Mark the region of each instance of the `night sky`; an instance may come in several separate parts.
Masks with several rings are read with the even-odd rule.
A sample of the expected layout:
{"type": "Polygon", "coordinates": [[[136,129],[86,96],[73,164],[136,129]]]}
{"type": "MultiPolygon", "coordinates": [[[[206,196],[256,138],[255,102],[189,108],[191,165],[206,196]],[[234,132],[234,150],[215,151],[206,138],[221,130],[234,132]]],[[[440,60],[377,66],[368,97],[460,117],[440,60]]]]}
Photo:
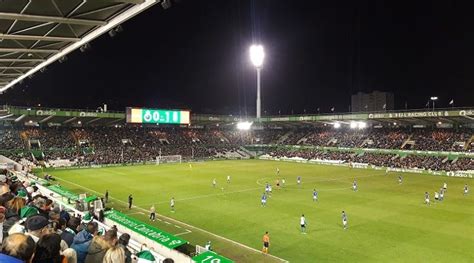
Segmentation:
{"type": "Polygon", "coordinates": [[[44,73],[39,73],[0,96],[0,103],[23,106],[40,105],[50,107],[94,109],[106,102],[112,110],[123,110],[128,106],[167,108],[186,108],[198,113],[239,114],[254,115],[256,92],[256,73],[248,58],[248,48],[252,42],[262,43],[267,51],[262,74],[262,114],[315,113],[319,107],[321,112],[328,112],[333,105],[338,113],[349,110],[350,95],[359,91],[369,92],[374,90],[391,91],[395,94],[395,105],[397,109],[424,107],[430,96],[439,96],[439,107],[447,107],[450,100],[454,98],[455,106],[474,106],[474,17],[467,1],[347,1],[211,0],[206,1],[182,0],[166,10],[157,5],[123,24],[123,32],[112,38],[107,34],[93,41],[89,51],[82,53],[78,50],[69,55],[66,63],[50,65],[44,73]]]}

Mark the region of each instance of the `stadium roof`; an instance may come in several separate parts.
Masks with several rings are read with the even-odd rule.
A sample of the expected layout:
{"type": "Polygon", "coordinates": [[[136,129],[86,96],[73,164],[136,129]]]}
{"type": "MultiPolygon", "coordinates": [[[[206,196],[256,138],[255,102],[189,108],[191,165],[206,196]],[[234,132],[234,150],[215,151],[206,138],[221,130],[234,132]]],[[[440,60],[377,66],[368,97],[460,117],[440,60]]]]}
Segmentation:
{"type": "Polygon", "coordinates": [[[69,53],[82,47],[90,41],[103,34],[115,29],[125,21],[155,4],[161,0],[47,0],[2,0],[0,4],[0,94],[14,85],[50,64],[65,57],[69,53]]]}
{"type": "MultiPolygon", "coordinates": [[[[342,124],[349,124],[354,121],[362,121],[371,125],[394,126],[410,126],[414,125],[433,126],[441,124],[454,124],[463,125],[467,124],[472,125],[474,122],[474,108],[451,108],[447,109],[437,109],[433,110],[429,109],[398,111],[374,112],[309,115],[271,116],[267,116],[260,118],[263,124],[272,126],[281,127],[320,126],[331,124],[338,122],[342,124]]],[[[21,124],[30,122],[40,124],[50,124],[54,123],[64,125],[81,123],[81,125],[98,125],[107,126],[119,124],[124,124],[126,121],[126,115],[124,111],[118,112],[110,111],[106,112],[102,112],[80,109],[68,109],[3,106],[0,110],[0,121],[8,121],[21,124]]],[[[244,120],[256,122],[254,118],[248,118],[240,116],[224,115],[210,115],[193,113],[191,116],[191,125],[232,125],[244,120]]]]}

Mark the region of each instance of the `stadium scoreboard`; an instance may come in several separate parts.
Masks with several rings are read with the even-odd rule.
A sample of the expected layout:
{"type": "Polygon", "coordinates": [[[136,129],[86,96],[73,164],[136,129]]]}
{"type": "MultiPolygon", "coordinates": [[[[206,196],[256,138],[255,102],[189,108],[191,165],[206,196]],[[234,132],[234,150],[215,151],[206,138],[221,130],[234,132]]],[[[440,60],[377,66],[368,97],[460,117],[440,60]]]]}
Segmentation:
{"type": "Polygon", "coordinates": [[[126,110],[126,119],[127,123],[150,124],[190,124],[190,111],[178,110],[149,109],[145,108],[134,108],[128,107],[126,110]]]}

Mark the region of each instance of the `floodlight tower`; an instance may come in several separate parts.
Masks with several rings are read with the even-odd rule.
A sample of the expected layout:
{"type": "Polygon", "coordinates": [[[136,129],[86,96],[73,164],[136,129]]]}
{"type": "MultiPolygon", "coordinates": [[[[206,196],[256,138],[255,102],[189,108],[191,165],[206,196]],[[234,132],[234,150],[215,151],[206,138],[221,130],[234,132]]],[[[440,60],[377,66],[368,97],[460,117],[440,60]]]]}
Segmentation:
{"type": "Polygon", "coordinates": [[[261,115],[261,94],[260,77],[260,73],[263,63],[265,55],[264,52],[263,46],[255,44],[250,47],[250,59],[252,63],[255,67],[257,72],[257,90],[256,111],[256,115],[257,121],[260,121],[261,115]]]}
{"type": "Polygon", "coordinates": [[[433,96],[430,98],[433,104],[433,112],[435,109],[435,101],[439,99],[438,98],[437,96],[433,96]]]}

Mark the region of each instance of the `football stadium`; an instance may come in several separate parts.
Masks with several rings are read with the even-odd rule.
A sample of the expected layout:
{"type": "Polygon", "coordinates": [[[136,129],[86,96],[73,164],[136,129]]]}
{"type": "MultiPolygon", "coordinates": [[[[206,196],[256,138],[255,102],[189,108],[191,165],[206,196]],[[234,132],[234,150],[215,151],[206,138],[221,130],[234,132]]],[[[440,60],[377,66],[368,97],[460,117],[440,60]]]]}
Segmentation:
{"type": "MultiPolygon", "coordinates": [[[[420,107],[395,106],[392,93],[402,92],[395,89],[384,93],[383,101],[376,91],[366,96],[352,92],[350,111],[339,111],[331,104],[323,110],[281,113],[279,107],[265,104],[260,90],[272,88],[263,82],[267,58],[265,43],[256,42],[244,51],[250,66],[252,96],[238,115],[221,109],[218,113],[209,113],[200,106],[163,106],[143,103],[130,94],[106,95],[128,103],[112,109],[105,103],[91,109],[87,100],[78,100],[75,107],[60,106],[52,100],[39,100],[29,93],[27,85],[61,77],[47,72],[45,67],[64,68],[77,52],[87,52],[99,36],[108,48],[90,51],[98,56],[115,44],[117,36],[128,34],[122,27],[147,14],[172,16],[186,9],[187,1],[139,0],[49,1],[30,0],[0,0],[0,186],[1,262],[127,263],[132,262],[181,263],[268,262],[474,262],[474,196],[471,190],[474,174],[474,96],[472,88],[465,88],[463,94],[450,94],[444,106],[438,96],[424,96],[420,107]]],[[[59,94],[53,90],[48,99],[64,100],[74,96],[75,91],[59,94]]],[[[259,10],[260,1],[250,1],[254,12],[259,10]]],[[[103,93],[98,91],[88,97],[92,102],[103,93]]],[[[107,77],[93,82],[107,83],[107,77]]]]}

